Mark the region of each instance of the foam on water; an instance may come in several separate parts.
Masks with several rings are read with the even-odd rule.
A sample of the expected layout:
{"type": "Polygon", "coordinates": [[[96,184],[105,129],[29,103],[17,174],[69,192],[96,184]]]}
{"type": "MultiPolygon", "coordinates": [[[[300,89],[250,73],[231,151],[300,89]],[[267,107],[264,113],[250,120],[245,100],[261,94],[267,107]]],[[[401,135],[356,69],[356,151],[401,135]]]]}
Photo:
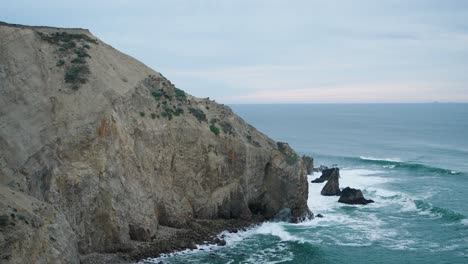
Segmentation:
{"type": "Polygon", "coordinates": [[[285,223],[277,222],[268,222],[260,225],[255,231],[256,234],[266,235],[270,235],[275,236],[279,238],[283,241],[303,241],[303,239],[294,236],[289,233],[289,232],[285,231],[284,224],[285,223]]]}
{"type": "Polygon", "coordinates": [[[403,161],[399,158],[381,158],[366,156],[360,156],[360,159],[365,160],[376,161],[380,161],[397,162],[401,162],[403,161]]]}

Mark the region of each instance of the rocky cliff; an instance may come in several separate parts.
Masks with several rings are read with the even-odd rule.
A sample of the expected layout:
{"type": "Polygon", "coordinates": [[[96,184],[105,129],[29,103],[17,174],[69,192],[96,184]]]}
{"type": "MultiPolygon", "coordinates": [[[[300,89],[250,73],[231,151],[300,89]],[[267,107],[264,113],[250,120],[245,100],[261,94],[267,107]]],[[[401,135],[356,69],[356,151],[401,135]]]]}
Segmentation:
{"type": "Polygon", "coordinates": [[[291,219],[295,221],[310,215],[307,205],[307,180],[303,160],[285,143],[276,143],[234,114],[230,108],[208,99],[196,98],[177,88],[161,74],[99,40],[87,30],[21,26],[0,23],[0,259],[9,263],[79,263],[79,254],[114,251],[134,240],[148,240],[157,237],[159,226],[183,227],[195,219],[239,218],[248,220],[255,214],[269,219],[285,207],[291,209],[291,219]]]}

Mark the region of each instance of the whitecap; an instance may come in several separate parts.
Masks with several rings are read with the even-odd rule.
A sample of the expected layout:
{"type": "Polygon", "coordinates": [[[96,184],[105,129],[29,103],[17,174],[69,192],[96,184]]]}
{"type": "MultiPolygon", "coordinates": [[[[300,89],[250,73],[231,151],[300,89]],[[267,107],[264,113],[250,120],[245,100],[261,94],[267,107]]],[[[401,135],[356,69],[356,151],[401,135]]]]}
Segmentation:
{"type": "Polygon", "coordinates": [[[365,160],[376,161],[380,161],[395,162],[399,162],[397,163],[404,162],[399,158],[380,158],[369,156],[360,156],[360,159],[365,160]]]}

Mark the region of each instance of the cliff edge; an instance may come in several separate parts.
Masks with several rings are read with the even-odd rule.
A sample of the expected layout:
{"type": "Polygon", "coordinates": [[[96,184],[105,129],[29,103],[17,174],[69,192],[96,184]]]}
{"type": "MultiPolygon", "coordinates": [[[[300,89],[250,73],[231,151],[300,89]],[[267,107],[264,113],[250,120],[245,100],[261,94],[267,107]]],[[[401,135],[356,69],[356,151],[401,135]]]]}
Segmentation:
{"type": "Polygon", "coordinates": [[[303,161],[287,144],[275,142],[245,122],[228,107],[207,99],[196,98],[177,88],[161,74],[99,40],[87,30],[21,26],[0,23],[0,256],[2,263],[80,263],[79,255],[95,252],[115,252],[134,241],[149,241],[157,237],[160,227],[183,228],[196,219],[242,219],[248,221],[255,215],[269,219],[286,207],[291,210],[291,220],[296,221],[311,216],[307,205],[308,185],[303,161]]]}

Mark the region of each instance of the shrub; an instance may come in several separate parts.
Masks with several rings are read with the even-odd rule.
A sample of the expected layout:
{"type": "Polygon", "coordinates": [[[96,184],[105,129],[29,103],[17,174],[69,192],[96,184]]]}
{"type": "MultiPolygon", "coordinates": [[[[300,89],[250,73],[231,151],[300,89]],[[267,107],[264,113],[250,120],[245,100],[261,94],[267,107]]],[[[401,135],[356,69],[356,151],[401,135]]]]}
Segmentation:
{"type": "Polygon", "coordinates": [[[65,76],[65,82],[68,83],[77,84],[81,84],[86,83],[87,79],[88,78],[86,78],[89,73],[89,68],[85,65],[73,65],[66,71],[65,76]]]}
{"type": "Polygon", "coordinates": [[[173,110],[165,104],[164,103],[162,107],[163,109],[162,116],[168,118],[168,120],[172,120],[172,118],[173,110]]]}
{"type": "Polygon", "coordinates": [[[211,118],[210,120],[210,124],[215,124],[217,121],[217,119],[215,118],[211,118]]]}
{"type": "Polygon", "coordinates": [[[194,108],[189,108],[189,112],[194,116],[196,117],[199,122],[205,121],[207,120],[206,117],[205,113],[202,110],[194,108]]]}
{"type": "Polygon", "coordinates": [[[93,39],[88,36],[84,34],[72,34],[65,32],[57,32],[50,34],[49,34],[38,32],[38,35],[44,40],[53,44],[58,44],[61,42],[70,42],[73,40],[82,40],[91,43],[97,44],[97,40],[93,39]]]}
{"type": "Polygon", "coordinates": [[[183,109],[179,108],[178,108],[174,111],[174,115],[176,116],[180,116],[179,115],[184,113],[183,109]]]}
{"type": "Polygon", "coordinates": [[[176,99],[181,100],[186,100],[186,95],[185,91],[181,90],[182,89],[175,88],[175,93],[176,99]]]}
{"type": "Polygon", "coordinates": [[[218,127],[217,127],[213,124],[211,124],[210,127],[211,132],[212,132],[217,136],[219,135],[220,131],[218,127]]]}
{"type": "Polygon", "coordinates": [[[171,95],[170,97],[163,89],[157,89],[159,90],[155,90],[151,91],[152,96],[157,100],[160,100],[162,96],[163,97],[170,100],[171,99],[171,95]]]}
{"type": "Polygon", "coordinates": [[[156,114],[155,113],[151,113],[151,117],[152,119],[156,119],[156,114]]]}
{"type": "Polygon", "coordinates": [[[86,63],[85,59],[81,58],[82,57],[78,57],[73,59],[72,58],[71,63],[77,63],[82,64],[86,63]]]}
{"type": "Polygon", "coordinates": [[[144,117],[145,116],[145,112],[141,112],[139,113],[141,117],[144,117]]]}
{"type": "Polygon", "coordinates": [[[84,47],[82,48],[90,49],[90,46],[88,44],[86,44],[82,46],[84,47]]]}
{"type": "Polygon", "coordinates": [[[81,58],[90,57],[90,56],[84,48],[78,48],[74,50],[75,54],[77,54],[77,56],[81,58]]]}
{"type": "Polygon", "coordinates": [[[57,67],[63,66],[65,63],[66,62],[62,59],[59,59],[57,63],[56,64],[57,67]]]}
{"type": "Polygon", "coordinates": [[[71,49],[76,47],[76,43],[73,41],[69,41],[71,42],[66,42],[60,46],[62,47],[62,48],[66,50],[71,49]]]}
{"type": "Polygon", "coordinates": [[[234,129],[230,123],[225,121],[221,121],[223,122],[220,122],[220,125],[222,129],[225,134],[229,134],[233,135],[234,133],[234,129]]]}
{"type": "MultiPolygon", "coordinates": [[[[151,92],[152,96],[157,100],[159,100],[163,94],[162,90],[155,90],[151,92]]],[[[159,104],[158,105],[159,107],[159,104]]]]}

